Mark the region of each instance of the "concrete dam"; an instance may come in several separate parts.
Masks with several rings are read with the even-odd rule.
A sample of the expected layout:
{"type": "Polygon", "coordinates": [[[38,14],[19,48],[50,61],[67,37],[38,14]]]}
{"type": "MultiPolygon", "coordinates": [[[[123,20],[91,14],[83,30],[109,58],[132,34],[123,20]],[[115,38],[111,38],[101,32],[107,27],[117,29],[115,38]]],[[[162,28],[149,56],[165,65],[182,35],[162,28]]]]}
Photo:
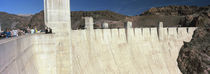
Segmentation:
{"type": "Polygon", "coordinates": [[[184,41],[188,43],[191,39],[194,31],[197,27],[164,27],[162,22],[159,23],[159,27],[149,28],[132,28],[132,22],[128,22],[125,24],[125,28],[117,29],[107,29],[108,24],[104,24],[104,29],[93,29],[94,20],[90,17],[85,17],[85,21],[86,29],[82,30],[71,30],[70,11],[70,0],[44,0],[45,5],[45,24],[53,29],[53,34],[38,34],[28,35],[7,39],[0,40],[0,74],[181,74],[176,61],[179,51],[182,46],[184,41]]]}

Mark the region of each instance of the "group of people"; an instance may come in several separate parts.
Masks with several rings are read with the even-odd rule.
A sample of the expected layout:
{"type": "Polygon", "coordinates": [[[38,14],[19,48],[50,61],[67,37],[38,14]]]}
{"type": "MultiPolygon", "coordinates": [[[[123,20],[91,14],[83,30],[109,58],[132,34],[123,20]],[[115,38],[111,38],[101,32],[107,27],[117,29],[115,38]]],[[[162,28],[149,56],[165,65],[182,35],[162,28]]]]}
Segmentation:
{"type": "Polygon", "coordinates": [[[28,26],[27,31],[26,33],[33,34],[41,32],[39,31],[38,31],[36,27],[34,29],[30,29],[28,26]]]}
{"type": "MultiPolygon", "coordinates": [[[[12,29],[7,29],[4,31],[0,32],[0,39],[5,38],[15,37],[23,35],[30,34],[40,33],[41,32],[41,29],[39,32],[36,27],[34,29],[30,29],[29,27],[26,29],[21,30],[19,29],[15,29],[15,28],[11,30],[12,29]]],[[[47,34],[51,34],[52,33],[52,29],[48,27],[47,28],[46,26],[45,31],[42,31],[43,32],[45,32],[47,34]]]]}
{"type": "Polygon", "coordinates": [[[32,34],[40,32],[40,30],[39,32],[36,28],[32,29],[29,28],[29,27],[26,29],[21,30],[19,29],[15,29],[15,28],[11,30],[12,29],[7,29],[4,31],[0,32],[0,39],[5,38],[15,37],[28,34],[32,34]]]}
{"type": "Polygon", "coordinates": [[[52,29],[48,27],[45,28],[45,33],[48,34],[52,34],[52,29]]]}
{"type": "Polygon", "coordinates": [[[21,35],[22,31],[18,30],[20,29],[16,29],[10,30],[11,29],[7,29],[4,31],[0,32],[0,38],[7,38],[12,37],[16,37],[20,35],[21,35]]]}

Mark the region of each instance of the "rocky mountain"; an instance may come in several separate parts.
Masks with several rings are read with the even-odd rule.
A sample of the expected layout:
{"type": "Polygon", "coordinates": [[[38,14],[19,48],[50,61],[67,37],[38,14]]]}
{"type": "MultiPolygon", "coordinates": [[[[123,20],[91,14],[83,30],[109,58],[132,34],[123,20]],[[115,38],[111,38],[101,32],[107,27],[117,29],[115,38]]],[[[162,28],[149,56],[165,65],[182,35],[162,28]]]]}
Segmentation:
{"type": "Polygon", "coordinates": [[[38,13],[33,15],[29,22],[29,25],[27,25],[31,28],[37,27],[35,28],[43,30],[45,28],[44,17],[44,11],[42,11],[38,13]]]}
{"type": "Polygon", "coordinates": [[[209,27],[207,28],[200,28],[195,31],[193,37],[193,39],[188,43],[185,42],[180,51],[178,59],[177,58],[178,65],[180,69],[183,74],[209,74],[210,72],[210,29],[209,27]]]}
{"type": "MultiPolygon", "coordinates": [[[[127,16],[123,15],[110,11],[106,10],[107,11],[75,11],[71,12],[71,17],[72,29],[83,29],[84,27],[85,26],[83,17],[93,17],[95,22],[95,28],[100,28],[102,23],[104,22],[108,22],[112,24],[119,24],[119,21],[121,21],[125,19],[126,17],[127,16]]],[[[44,24],[44,13],[42,10],[41,12],[34,15],[30,21],[29,26],[31,27],[35,27],[35,26],[40,29],[43,29],[45,25],[44,24]]]]}
{"type": "Polygon", "coordinates": [[[2,28],[4,31],[7,27],[9,29],[14,28],[18,28],[22,29],[26,27],[28,25],[29,21],[31,18],[31,16],[20,16],[13,14],[6,13],[4,12],[0,12],[0,23],[2,26],[2,28]]]}
{"type": "Polygon", "coordinates": [[[201,27],[205,27],[210,26],[210,9],[209,11],[203,12],[199,14],[195,15],[189,15],[185,16],[182,20],[181,18],[180,24],[182,24],[184,26],[192,26],[201,27]]]}
{"type": "MultiPolygon", "coordinates": [[[[164,22],[164,26],[167,27],[176,27],[179,25],[183,26],[184,27],[192,27],[194,26],[205,27],[205,26],[210,24],[210,6],[199,7],[195,6],[164,6],[166,7],[162,7],[152,8],[147,11],[144,12],[138,16],[127,16],[123,15],[110,11],[107,10],[103,11],[75,11],[71,12],[72,29],[83,29],[84,27],[84,21],[83,17],[93,17],[94,19],[95,25],[94,23],[95,28],[101,28],[101,24],[104,22],[105,22],[109,23],[109,27],[112,28],[123,28],[124,26],[124,22],[128,21],[132,21],[133,23],[133,27],[157,27],[159,22],[161,21],[164,22]]],[[[0,23],[2,23],[4,29],[6,28],[10,28],[14,27],[23,28],[28,26],[32,28],[35,27],[36,27],[39,29],[44,29],[45,25],[44,24],[44,12],[42,11],[34,15],[29,16],[20,16],[12,14],[4,13],[0,13],[0,23]]]]}
{"type": "Polygon", "coordinates": [[[153,15],[154,17],[154,15],[159,16],[171,16],[170,18],[178,17],[179,16],[184,18],[180,18],[179,24],[185,27],[191,27],[195,26],[200,27],[204,27],[210,24],[210,5],[208,6],[199,7],[195,6],[169,6],[154,8],[152,8],[145,12],[139,15],[142,16],[149,16],[153,15]]]}
{"type": "MultiPolygon", "coordinates": [[[[179,21],[185,17],[183,16],[173,16],[169,15],[165,16],[155,15],[150,15],[132,16],[127,16],[116,13],[111,11],[106,10],[104,11],[75,11],[71,12],[71,17],[72,29],[83,29],[85,26],[83,17],[93,17],[94,19],[94,28],[101,28],[101,24],[104,22],[105,22],[109,23],[109,27],[112,28],[123,28],[124,26],[124,22],[129,21],[133,22],[133,27],[157,27],[159,22],[162,21],[164,22],[164,26],[167,27],[175,27],[181,22],[179,21]]],[[[30,23],[31,27],[38,26],[38,28],[44,28],[43,23],[44,25],[44,15],[42,10],[40,13],[35,14],[32,18],[30,23]]]]}
{"type": "Polygon", "coordinates": [[[210,7],[210,6],[198,7],[196,6],[163,6],[165,7],[160,7],[152,8],[147,11],[146,11],[139,15],[165,15],[163,16],[167,15],[178,16],[193,15],[199,14],[203,12],[209,11],[210,9],[209,7],[210,7]]]}

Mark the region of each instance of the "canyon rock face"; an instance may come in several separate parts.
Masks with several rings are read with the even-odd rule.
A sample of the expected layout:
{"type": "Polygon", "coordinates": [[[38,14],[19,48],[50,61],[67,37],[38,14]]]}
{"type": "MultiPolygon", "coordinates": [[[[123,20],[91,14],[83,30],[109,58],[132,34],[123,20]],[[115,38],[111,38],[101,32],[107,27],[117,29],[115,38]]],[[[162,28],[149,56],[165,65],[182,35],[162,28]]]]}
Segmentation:
{"type": "Polygon", "coordinates": [[[143,16],[148,15],[146,16],[151,15],[149,16],[153,15],[164,16],[162,17],[167,16],[171,16],[171,18],[174,18],[176,16],[181,16],[184,18],[180,18],[179,25],[181,25],[183,27],[205,27],[209,25],[210,25],[210,6],[196,7],[198,6],[164,6],[166,7],[162,7],[152,8],[145,12],[139,15],[143,16]]]}
{"type": "Polygon", "coordinates": [[[177,58],[178,65],[180,69],[183,74],[209,74],[210,72],[210,28],[200,28],[198,29],[194,32],[193,39],[188,43],[185,42],[180,51],[178,59],[177,58]]]}
{"type": "Polygon", "coordinates": [[[163,6],[165,7],[160,7],[152,8],[147,11],[146,11],[139,15],[167,15],[180,16],[184,16],[188,15],[199,14],[203,12],[208,11],[210,10],[210,7],[209,9],[210,6],[198,7],[196,6],[163,6]]]}

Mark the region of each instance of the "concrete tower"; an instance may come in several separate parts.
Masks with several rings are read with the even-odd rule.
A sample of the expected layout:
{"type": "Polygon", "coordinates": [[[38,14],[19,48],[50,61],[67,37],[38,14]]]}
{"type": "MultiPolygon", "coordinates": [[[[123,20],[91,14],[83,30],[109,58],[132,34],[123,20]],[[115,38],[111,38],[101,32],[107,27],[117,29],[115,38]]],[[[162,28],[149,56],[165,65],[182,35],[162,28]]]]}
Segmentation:
{"type": "Polygon", "coordinates": [[[70,13],[70,0],[44,0],[44,9],[45,15],[44,13],[45,19],[45,23],[47,26],[48,27],[52,28],[54,33],[65,32],[63,31],[68,32],[65,30],[70,30],[71,26],[70,13]]]}
{"type": "Polygon", "coordinates": [[[55,51],[56,55],[55,54],[56,61],[55,66],[56,70],[56,74],[71,74],[72,70],[72,62],[71,57],[72,53],[71,46],[71,28],[70,11],[70,0],[44,0],[44,17],[46,26],[52,28],[53,35],[48,35],[52,37],[51,43],[53,43],[56,49],[55,51]]]}

